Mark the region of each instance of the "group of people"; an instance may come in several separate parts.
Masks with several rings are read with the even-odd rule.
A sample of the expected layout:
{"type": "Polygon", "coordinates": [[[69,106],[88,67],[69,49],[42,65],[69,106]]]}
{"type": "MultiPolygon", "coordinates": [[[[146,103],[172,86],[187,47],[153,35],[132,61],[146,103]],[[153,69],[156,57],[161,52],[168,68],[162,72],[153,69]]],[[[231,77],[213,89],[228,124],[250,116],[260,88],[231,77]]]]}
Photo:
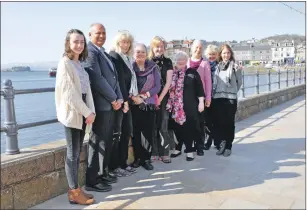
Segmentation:
{"type": "Polygon", "coordinates": [[[242,70],[235,62],[233,51],[229,45],[225,44],[220,47],[209,45],[205,51],[201,40],[194,40],[191,49],[191,57],[182,51],[175,53],[174,61],[164,56],[166,43],[162,37],[156,36],[152,39],[149,54],[145,44],[139,43],[134,46],[134,39],[130,31],[118,31],[111,50],[108,54],[103,47],[106,40],[106,29],[101,23],[94,23],[90,27],[88,44],[82,31],[75,29],[70,30],[67,34],[65,42],[65,52],[58,65],[55,92],[56,111],[58,120],[64,125],[67,145],[67,154],[65,164],[65,169],[69,187],[68,194],[69,203],[88,205],[94,202],[93,195],[85,193],[78,185],[78,175],[80,154],[85,134],[89,134],[88,153],[88,161],[85,182],[85,191],[107,192],[112,189],[111,184],[117,182],[118,177],[128,176],[137,172],[137,168],[141,166],[147,170],[152,170],[154,161],[162,161],[166,163],[171,163],[171,158],[175,158],[181,155],[183,143],[185,145],[186,161],[193,161],[195,151],[198,156],[204,156],[204,150],[210,149],[213,141],[217,150],[216,155],[231,156],[235,130],[235,115],[237,108],[237,95],[242,83],[242,70]],[[128,166],[128,146],[131,138],[134,152],[134,162],[128,166]]]}

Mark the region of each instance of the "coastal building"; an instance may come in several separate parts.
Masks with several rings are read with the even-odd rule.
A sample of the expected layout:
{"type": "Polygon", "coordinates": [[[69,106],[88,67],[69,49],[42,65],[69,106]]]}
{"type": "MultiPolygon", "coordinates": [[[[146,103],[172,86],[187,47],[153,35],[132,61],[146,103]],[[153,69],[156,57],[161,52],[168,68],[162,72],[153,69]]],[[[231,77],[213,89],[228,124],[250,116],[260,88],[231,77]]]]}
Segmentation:
{"type": "Polygon", "coordinates": [[[272,59],[272,55],[271,46],[267,44],[255,43],[246,43],[237,45],[232,45],[236,62],[242,65],[257,63],[261,63],[263,64],[270,63],[272,59]]]}
{"type": "Polygon", "coordinates": [[[193,42],[193,40],[173,40],[168,42],[167,43],[165,54],[165,56],[169,57],[172,60],[174,60],[174,56],[178,51],[182,51],[186,52],[190,57],[191,53],[191,46],[193,42]]]}
{"type": "Polygon", "coordinates": [[[294,63],[295,55],[295,50],[294,41],[284,40],[285,41],[278,42],[274,42],[272,45],[272,62],[275,64],[290,64],[294,63]]]}
{"type": "Polygon", "coordinates": [[[306,45],[304,44],[300,44],[296,46],[296,59],[295,57],[296,62],[301,63],[301,62],[305,62],[306,58],[306,45]]]}

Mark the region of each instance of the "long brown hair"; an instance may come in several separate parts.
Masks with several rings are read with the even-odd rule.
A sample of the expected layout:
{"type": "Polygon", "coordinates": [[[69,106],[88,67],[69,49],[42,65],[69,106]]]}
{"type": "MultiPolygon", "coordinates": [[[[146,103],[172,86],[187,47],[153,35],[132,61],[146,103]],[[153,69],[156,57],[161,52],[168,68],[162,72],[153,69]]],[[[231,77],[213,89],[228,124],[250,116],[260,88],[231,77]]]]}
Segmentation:
{"type": "Polygon", "coordinates": [[[86,39],[82,31],[81,31],[77,29],[72,29],[70,30],[69,30],[66,36],[65,43],[65,51],[63,55],[64,56],[66,56],[72,60],[73,58],[73,52],[70,47],[70,35],[74,33],[81,35],[84,37],[84,49],[80,55],[79,56],[78,60],[82,62],[83,61],[85,61],[88,56],[88,53],[86,39]]]}
{"type": "Polygon", "coordinates": [[[235,61],[234,54],[232,49],[231,48],[228,44],[223,44],[220,48],[218,52],[218,59],[217,57],[218,62],[222,61],[223,60],[221,55],[223,50],[226,48],[230,51],[231,55],[229,60],[232,61],[236,62],[235,61]]]}

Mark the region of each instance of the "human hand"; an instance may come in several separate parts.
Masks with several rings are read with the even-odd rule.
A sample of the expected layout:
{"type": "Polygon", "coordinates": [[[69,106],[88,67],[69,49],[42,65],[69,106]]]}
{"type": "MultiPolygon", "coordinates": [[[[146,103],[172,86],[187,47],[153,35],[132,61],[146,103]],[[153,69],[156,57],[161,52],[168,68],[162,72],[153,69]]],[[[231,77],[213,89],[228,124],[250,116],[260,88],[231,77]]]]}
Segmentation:
{"type": "Polygon", "coordinates": [[[200,113],[204,111],[204,102],[201,100],[198,105],[198,110],[200,113]]]}
{"type": "Polygon", "coordinates": [[[135,96],[137,97],[133,97],[132,99],[136,105],[138,105],[144,102],[144,100],[139,96],[135,96]]]}
{"type": "Polygon", "coordinates": [[[123,110],[124,113],[127,113],[129,111],[129,107],[128,102],[124,102],[124,106],[122,110],[123,110]]]}
{"type": "Polygon", "coordinates": [[[88,124],[92,124],[94,122],[96,115],[93,113],[91,113],[86,119],[85,123],[88,124]]]}
{"type": "Polygon", "coordinates": [[[121,108],[121,103],[117,101],[115,101],[111,103],[114,110],[117,110],[121,108]]]}
{"type": "Polygon", "coordinates": [[[211,103],[211,101],[206,100],[205,103],[205,107],[210,107],[211,103]]]}

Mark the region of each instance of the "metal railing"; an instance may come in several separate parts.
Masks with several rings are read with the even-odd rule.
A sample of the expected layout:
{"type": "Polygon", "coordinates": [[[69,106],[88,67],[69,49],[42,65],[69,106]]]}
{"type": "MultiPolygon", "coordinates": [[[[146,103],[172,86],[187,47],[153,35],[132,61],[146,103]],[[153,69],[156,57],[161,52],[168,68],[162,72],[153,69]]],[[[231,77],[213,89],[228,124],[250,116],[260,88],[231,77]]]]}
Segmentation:
{"type": "MultiPolygon", "coordinates": [[[[18,130],[33,127],[49,124],[56,123],[59,121],[56,119],[47,120],[21,124],[17,124],[16,120],[15,111],[14,101],[15,95],[28,94],[50,92],[54,92],[55,88],[42,88],[32,89],[14,90],[11,80],[4,80],[1,92],[1,96],[3,96],[4,102],[4,127],[1,127],[1,132],[6,132],[6,148],[5,153],[9,155],[17,154],[19,153],[18,140],[18,130]]],[[[277,70],[269,70],[264,73],[256,69],[256,73],[245,73],[244,74],[245,70],[243,70],[242,93],[244,99],[246,90],[247,89],[252,88],[256,88],[256,94],[260,94],[260,86],[268,86],[269,91],[271,91],[272,84],[278,84],[278,89],[281,89],[281,82],[286,82],[286,87],[290,86],[289,85],[289,77],[292,73],[293,77],[293,84],[296,85],[296,75],[299,75],[299,84],[306,83],[305,67],[300,67],[298,71],[296,69],[292,70],[286,69],[285,71],[277,70]],[[256,76],[256,85],[250,86],[245,86],[247,76],[256,76]],[[260,79],[261,75],[268,75],[268,83],[264,84],[260,84],[260,79]],[[277,82],[271,82],[272,75],[276,75],[278,78],[277,82]],[[281,75],[286,74],[286,80],[281,80],[281,75]]]]}

